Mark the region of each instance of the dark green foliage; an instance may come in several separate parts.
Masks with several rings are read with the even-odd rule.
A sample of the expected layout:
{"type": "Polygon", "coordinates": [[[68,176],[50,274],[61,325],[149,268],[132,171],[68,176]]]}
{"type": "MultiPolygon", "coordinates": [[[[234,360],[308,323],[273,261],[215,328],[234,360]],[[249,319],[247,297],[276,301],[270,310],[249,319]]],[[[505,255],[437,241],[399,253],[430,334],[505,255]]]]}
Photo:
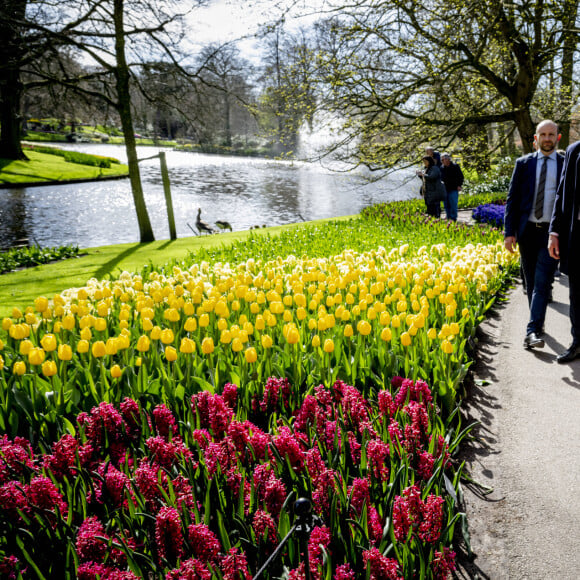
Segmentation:
{"type": "Polygon", "coordinates": [[[37,246],[17,248],[12,248],[6,251],[0,253],[0,274],[12,271],[19,268],[24,268],[31,267],[59,260],[75,257],[79,255],[79,250],[78,246],[68,246],[44,248],[37,246]]]}

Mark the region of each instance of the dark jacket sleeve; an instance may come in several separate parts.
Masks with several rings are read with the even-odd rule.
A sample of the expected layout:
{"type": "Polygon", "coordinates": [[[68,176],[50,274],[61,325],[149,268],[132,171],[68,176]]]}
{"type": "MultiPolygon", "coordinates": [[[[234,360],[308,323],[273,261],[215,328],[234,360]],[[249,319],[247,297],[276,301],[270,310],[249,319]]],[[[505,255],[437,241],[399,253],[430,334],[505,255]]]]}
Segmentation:
{"type": "Polygon", "coordinates": [[[509,187],[505,210],[504,225],[504,237],[516,236],[517,232],[520,212],[521,200],[521,185],[523,169],[523,163],[521,158],[516,161],[509,187]]]}

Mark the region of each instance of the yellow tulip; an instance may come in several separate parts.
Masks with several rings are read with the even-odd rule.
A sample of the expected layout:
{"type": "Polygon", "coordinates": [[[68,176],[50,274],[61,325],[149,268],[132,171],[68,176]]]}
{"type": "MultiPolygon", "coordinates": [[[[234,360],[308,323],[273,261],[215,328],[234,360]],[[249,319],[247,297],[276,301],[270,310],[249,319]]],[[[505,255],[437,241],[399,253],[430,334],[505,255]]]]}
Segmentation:
{"type": "Polygon", "coordinates": [[[255,348],[251,347],[245,350],[245,358],[248,363],[253,363],[257,361],[257,352],[255,348]]]}
{"type": "Polygon", "coordinates": [[[107,320],[103,318],[99,317],[94,320],[94,327],[96,331],[102,332],[106,330],[107,328],[107,320]]]}
{"type": "Polygon", "coordinates": [[[71,314],[68,314],[63,317],[62,321],[62,325],[65,330],[71,330],[75,328],[76,322],[75,316],[71,314]]]}
{"type": "Polygon", "coordinates": [[[144,332],[148,332],[152,330],[154,327],[153,323],[150,319],[146,318],[142,319],[142,329],[144,332]]]}
{"type": "Polygon", "coordinates": [[[231,344],[231,347],[234,352],[240,352],[243,348],[243,344],[240,338],[234,338],[231,344]]]}
{"type": "Polygon", "coordinates": [[[35,347],[30,350],[28,354],[28,359],[30,364],[36,366],[40,365],[44,362],[45,358],[45,351],[41,348],[35,347]]]}
{"type": "Polygon", "coordinates": [[[264,349],[268,349],[272,347],[273,343],[273,341],[271,337],[267,334],[263,334],[261,337],[261,342],[262,346],[264,349]]]}
{"type": "Polygon", "coordinates": [[[3,343],[2,339],[0,339],[0,351],[4,349],[4,341],[3,343]]]}
{"type": "Polygon", "coordinates": [[[139,367],[142,366],[142,357],[137,357],[135,360],[135,366],[139,367]]]}
{"type": "Polygon", "coordinates": [[[80,335],[81,339],[88,341],[90,341],[92,337],[92,333],[90,329],[91,328],[86,327],[81,330],[80,335]]]}
{"type": "Polygon", "coordinates": [[[23,318],[22,317],[23,315],[21,310],[19,308],[15,307],[14,307],[12,311],[12,318],[17,319],[23,318]]]}
{"type": "Polygon", "coordinates": [[[141,335],[137,341],[136,347],[137,351],[141,352],[145,352],[149,351],[150,345],[150,340],[148,336],[146,335],[141,335]]]}
{"type": "Polygon", "coordinates": [[[343,333],[345,337],[349,337],[353,336],[354,332],[353,328],[351,324],[346,324],[344,328],[343,333]]]}
{"type": "Polygon", "coordinates": [[[334,343],[332,339],[326,339],[324,343],[323,350],[327,353],[331,353],[334,351],[335,347],[334,343]]]}
{"type": "Polygon", "coordinates": [[[210,321],[209,316],[208,314],[204,313],[199,318],[199,326],[202,328],[204,328],[208,326],[210,321]]]}
{"type": "Polygon", "coordinates": [[[430,328],[427,333],[427,335],[428,339],[433,340],[437,337],[437,332],[435,328],[430,328]]]}
{"type": "Polygon", "coordinates": [[[3,318],[2,323],[2,329],[6,331],[12,326],[13,322],[11,318],[5,317],[7,318],[3,318]]]}
{"type": "Polygon", "coordinates": [[[19,347],[19,353],[25,356],[27,356],[34,346],[32,342],[31,341],[26,339],[21,341],[19,347]]]}
{"type": "Polygon", "coordinates": [[[229,344],[232,340],[232,334],[229,330],[225,329],[221,332],[220,337],[220,342],[223,344],[229,344]]]}
{"type": "Polygon", "coordinates": [[[151,330],[150,338],[153,340],[157,340],[160,338],[161,334],[161,328],[158,326],[154,326],[151,330]]]}
{"type": "Polygon", "coordinates": [[[295,327],[291,327],[288,331],[286,338],[288,344],[296,344],[299,342],[300,334],[297,328],[295,327]]]}
{"type": "Polygon", "coordinates": [[[113,355],[117,354],[118,351],[117,340],[115,337],[112,337],[108,338],[105,344],[105,350],[107,355],[113,355]]]}
{"type": "Polygon", "coordinates": [[[175,338],[174,334],[172,330],[166,328],[161,331],[160,338],[162,343],[166,345],[172,344],[174,342],[175,338]]]}
{"type": "Polygon", "coordinates": [[[123,372],[121,368],[118,364],[116,364],[111,367],[110,371],[112,379],[113,378],[119,378],[121,377],[123,372]]]}
{"type": "Polygon", "coordinates": [[[214,344],[213,339],[212,337],[205,337],[202,342],[201,347],[202,352],[205,354],[209,354],[213,353],[215,348],[214,344]]]}
{"type": "Polygon", "coordinates": [[[81,354],[87,353],[89,349],[89,345],[90,346],[88,341],[84,339],[81,339],[77,344],[77,352],[81,354]]]}
{"type": "Polygon", "coordinates": [[[407,347],[411,345],[411,341],[412,341],[410,334],[407,332],[403,332],[400,338],[402,346],[407,347]]]}
{"type": "Polygon", "coordinates": [[[170,362],[174,362],[177,358],[177,353],[176,349],[172,346],[166,346],[165,348],[165,352],[164,352],[166,360],[170,362]]]}
{"type": "Polygon", "coordinates": [[[4,368],[4,360],[2,356],[0,354],[0,370],[1,372],[4,368]]]}
{"type": "Polygon", "coordinates": [[[196,343],[192,340],[186,337],[183,337],[180,344],[180,352],[186,354],[191,354],[195,352],[196,348],[196,343]]]}
{"type": "Polygon", "coordinates": [[[57,355],[59,359],[59,360],[66,361],[70,361],[72,358],[72,348],[67,344],[62,344],[58,346],[57,355]]]}
{"type": "Polygon", "coordinates": [[[372,330],[372,327],[368,321],[364,320],[360,320],[357,324],[357,330],[361,335],[366,336],[370,334],[372,330]]]}
{"type": "Polygon", "coordinates": [[[107,353],[106,352],[106,346],[104,342],[102,341],[97,341],[92,345],[91,352],[93,356],[93,357],[98,358],[104,357],[107,353]]]}
{"type": "Polygon", "coordinates": [[[186,321],[184,325],[184,330],[187,332],[194,332],[197,328],[197,320],[191,317],[186,320],[186,321]]]}
{"type": "Polygon", "coordinates": [[[57,349],[57,344],[56,337],[52,334],[45,334],[40,341],[43,348],[46,352],[51,352],[57,349]]]}
{"type": "Polygon", "coordinates": [[[450,324],[450,328],[451,334],[456,335],[458,335],[460,331],[460,327],[459,327],[458,323],[454,322],[450,324]]]}
{"type": "Polygon", "coordinates": [[[392,332],[390,328],[389,327],[385,327],[381,332],[380,336],[383,341],[387,342],[391,341],[392,337],[392,332]]]}
{"type": "Polygon", "coordinates": [[[56,375],[57,371],[57,367],[55,362],[51,360],[46,360],[42,365],[41,369],[44,376],[49,377],[56,375]]]}
{"type": "Polygon", "coordinates": [[[25,315],[25,322],[29,325],[30,325],[34,326],[38,321],[37,317],[32,313],[28,313],[26,314],[25,315]]]}
{"type": "Polygon", "coordinates": [[[321,343],[320,336],[318,335],[314,335],[311,342],[312,346],[312,347],[317,348],[319,347],[321,343]]]}
{"type": "Polygon", "coordinates": [[[16,361],[13,366],[13,374],[21,376],[25,374],[26,370],[26,364],[22,361],[16,361]]]}
{"type": "Polygon", "coordinates": [[[47,298],[43,296],[41,296],[36,298],[34,302],[35,308],[40,314],[48,309],[49,302],[47,298]]]}
{"type": "Polygon", "coordinates": [[[449,340],[445,339],[446,340],[443,340],[441,344],[441,348],[445,354],[449,354],[453,353],[453,345],[449,340]]]}

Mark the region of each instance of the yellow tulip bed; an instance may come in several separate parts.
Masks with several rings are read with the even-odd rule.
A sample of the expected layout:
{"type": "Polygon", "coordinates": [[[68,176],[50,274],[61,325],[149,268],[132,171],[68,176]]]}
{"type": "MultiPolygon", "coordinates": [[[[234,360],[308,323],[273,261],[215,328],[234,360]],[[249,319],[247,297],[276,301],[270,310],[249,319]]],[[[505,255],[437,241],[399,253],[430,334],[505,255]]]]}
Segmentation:
{"type": "MultiPolygon", "coordinates": [[[[316,515],[326,520],[314,529],[328,540],[312,564],[318,577],[353,578],[370,570],[375,578],[419,578],[419,570],[430,567],[423,577],[445,578],[452,567],[450,548],[459,505],[447,486],[458,490],[461,468],[446,459],[461,439],[456,408],[458,387],[469,365],[467,343],[506,279],[517,266],[517,258],[505,251],[499,238],[491,234],[488,241],[449,247],[443,242],[417,248],[406,244],[367,251],[346,250],[325,257],[289,256],[268,260],[251,258],[239,263],[196,262],[104,280],[91,279],[84,288],[71,288],[49,299],[40,296],[32,306],[3,320],[0,345],[0,454],[11,468],[0,468],[0,500],[10,492],[15,471],[22,486],[33,484],[30,473],[47,478],[67,507],[44,506],[45,527],[60,522],[45,545],[63,553],[62,569],[90,579],[112,566],[120,578],[142,577],[145,572],[168,578],[250,578],[292,524],[286,512],[266,508],[267,500],[251,482],[251,472],[265,468],[282,483],[284,505],[301,495],[312,496],[323,469],[333,469],[339,511],[348,512],[360,479],[372,487],[365,506],[361,503],[351,515],[362,531],[347,530],[327,512],[316,515]],[[226,441],[225,432],[202,420],[201,393],[227,402],[218,415],[230,425],[245,425],[246,448],[260,432],[271,452],[254,453],[247,466],[241,458],[230,474],[223,465],[213,468],[207,450],[226,441]],[[171,444],[175,457],[155,473],[151,485],[159,490],[153,503],[140,486],[137,465],[144,466],[145,440],[116,455],[111,425],[123,423],[124,441],[129,430],[128,401],[143,414],[138,429],[171,444]],[[113,467],[125,490],[113,508],[95,508],[90,479],[95,472],[103,482],[113,467]],[[327,411],[347,394],[357,399],[367,418],[354,421],[355,407],[336,409],[323,421],[298,425],[306,404],[326,406],[327,411]],[[192,526],[204,526],[219,539],[215,559],[202,566],[187,559],[195,552],[192,526]],[[46,466],[64,440],[76,442],[67,476],[59,477],[46,466]],[[106,541],[94,549],[100,562],[83,559],[79,542],[89,521],[106,541]],[[422,534],[393,517],[416,496],[426,528],[422,534]],[[82,446],[91,440],[93,417],[104,433],[91,448],[102,447],[100,458],[87,463],[82,446]],[[370,458],[382,444],[386,471],[379,478],[370,458]],[[242,494],[230,496],[232,472],[239,486],[251,485],[246,506],[242,494]],[[247,565],[229,574],[227,560],[242,553],[247,565]],[[162,536],[168,528],[167,537],[180,538],[184,548],[172,553],[162,536]],[[141,533],[133,529],[142,512],[153,514],[141,533]],[[188,479],[190,501],[180,496],[179,477],[188,479]],[[428,475],[420,477],[421,468],[420,453],[430,456],[428,475]],[[295,454],[314,454],[326,467],[298,459],[295,454]],[[14,446],[19,450],[19,464],[32,462],[26,471],[14,468],[14,446]],[[419,430],[413,451],[405,424],[419,430]],[[129,527],[140,540],[141,549],[123,535],[129,527]],[[258,513],[262,524],[249,531],[241,520],[255,521],[258,513]],[[278,441],[285,437],[299,447],[294,453],[278,441]],[[227,515],[230,509],[240,520],[228,528],[227,515]],[[226,394],[236,389],[233,412],[226,394]],[[383,404],[391,391],[397,405],[383,404]],[[271,403],[274,391],[285,400],[271,403]],[[386,415],[372,419],[379,406],[386,415]],[[327,420],[335,426],[323,436],[327,420]],[[443,523],[433,524],[435,512],[443,523]],[[424,417],[417,425],[414,412],[424,417]],[[160,409],[164,418],[150,415],[160,409]]],[[[26,536],[14,529],[34,530],[32,501],[11,527],[19,540],[0,540],[0,565],[55,574],[55,567],[23,547],[26,536]]],[[[296,569],[293,578],[304,578],[304,554],[292,547],[283,565],[296,569]]],[[[14,514],[0,509],[0,520],[7,523],[14,514]]]]}

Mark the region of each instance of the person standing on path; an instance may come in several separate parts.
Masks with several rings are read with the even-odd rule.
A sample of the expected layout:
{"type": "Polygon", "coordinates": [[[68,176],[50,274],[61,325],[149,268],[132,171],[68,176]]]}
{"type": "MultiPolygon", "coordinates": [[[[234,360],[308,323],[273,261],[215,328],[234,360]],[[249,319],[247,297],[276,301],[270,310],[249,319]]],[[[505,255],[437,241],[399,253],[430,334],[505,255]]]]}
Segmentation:
{"type": "Polygon", "coordinates": [[[517,159],[510,183],[505,211],[504,228],[504,243],[507,250],[513,252],[518,243],[530,312],[524,343],[525,348],[541,348],[545,345],[542,336],[545,317],[557,262],[548,252],[548,230],[564,159],[556,150],[560,137],[557,126],[552,120],[543,120],[537,126],[534,138],[536,151],[517,159]]]}
{"type": "Polygon", "coordinates": [[[572,345],[564,352],[557,356],[557,363],[566,363],[580,357],[580,258],[575,252],[580,250],[580,189],[577,182],[580,150],[580,141],[567,147],[561,179],[557,191],[556,198],[549,228],[549,239],[548,248],[551,258],[560,260],[560,271],[568,275],[569,285],[569,298],[570,302],[569,313],[571,323],[572,345]]]}
{"type": "Polygon", "coordinates": [[[445,198],[445,187],[441,180],[441,176],[440,169],[436,166],[432,157],[428,156],[424,156],[422,160],[424,165],[424,171],[417,171],[417,176],[423,179],[422,193],[427,209],[427,214],[434,217],[439,218],[441,211],[441,203],[445,198]]]}
{"type": "Polygon", "coordinates": [[[453,162],[449,153],[444,153],[441,155],[442,167],[440,168],[441,174],[441,178],[445,186],[447,194],[444,204],[447,220],[457,221],[458,200],[458,196],[464,181],[464,176],[459,165],[453,162]]]}

